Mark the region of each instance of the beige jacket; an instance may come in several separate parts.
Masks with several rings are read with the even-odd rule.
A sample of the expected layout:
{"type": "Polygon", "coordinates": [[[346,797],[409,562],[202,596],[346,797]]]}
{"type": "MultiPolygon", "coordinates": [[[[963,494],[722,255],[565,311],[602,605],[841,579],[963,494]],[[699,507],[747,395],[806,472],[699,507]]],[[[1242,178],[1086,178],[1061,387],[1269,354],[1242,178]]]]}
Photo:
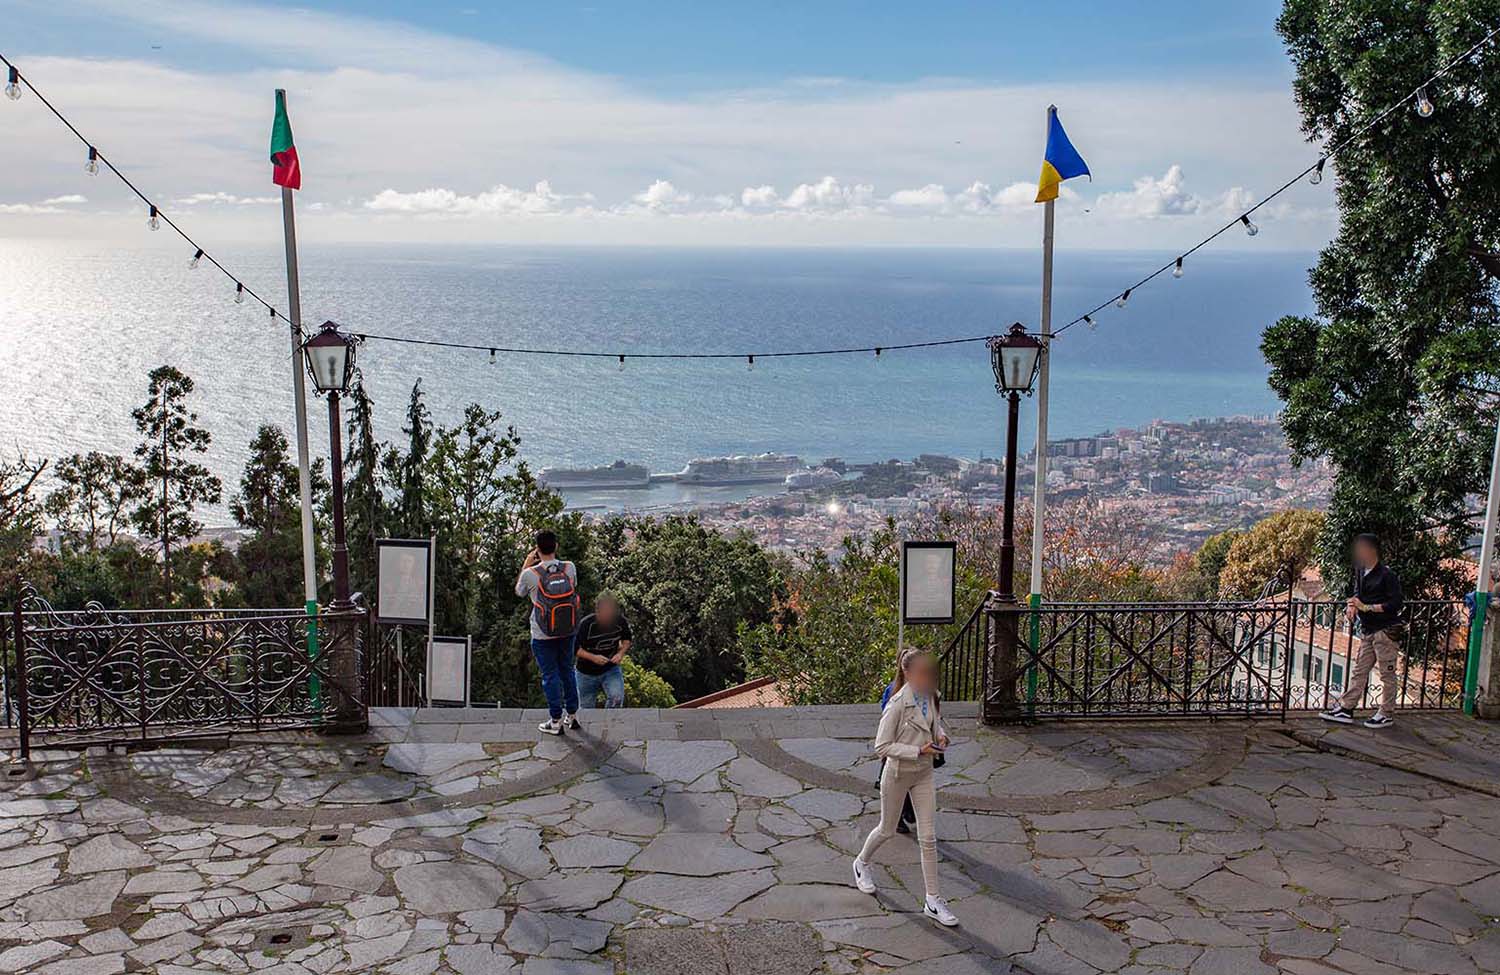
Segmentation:
{"type": "Polygon", "coordinates": [[[881,758],[898,762],[898,771],[910,771],[922,764],[930,764],[931,759],[919,755],[922,746],[936,741],[946,735],[939,716],[936,700],[928,699],[926,716],[914,696],[911,688],[908,684],[892,697],[883,711],[875,742],[875,753],[881,758]]]}

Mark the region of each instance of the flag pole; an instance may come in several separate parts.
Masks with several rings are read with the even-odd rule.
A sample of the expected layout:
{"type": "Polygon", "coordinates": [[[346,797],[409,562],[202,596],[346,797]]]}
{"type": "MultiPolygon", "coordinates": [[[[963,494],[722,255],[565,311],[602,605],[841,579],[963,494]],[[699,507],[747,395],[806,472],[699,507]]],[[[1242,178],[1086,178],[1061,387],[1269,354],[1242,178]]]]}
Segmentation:
{"type": "MultiPolygon", "coordinates": [[[[305,607],[309,616],[316,616],[318,605],[316,564],[305,386],[301,328],[300,292],[293,195],[292,187],[282,186],[281,191],[292,354],[291,360],[294,398],[296,447],[297,451],[301,521],[305,607]]],[[[310,658],[317,657],[316,623],[309,628],[308,647],[310,658]]],[[[277,95],[284,100],[286,91],[278,88],[277,95]]],[[[310,678],[316,685],[316,673],[310,678]]]]}
{"type": "MultiPolygon", "coordinates": [[[[1047,454],[1052,290],[1055,217],[1055,198],[1044,202],[1040,328],[1043,350],[1040,360],[1037,390],[1037,429],[1035,445],[1035,475],[1029,593],[1028,602],[1033,610],[1039,609],[1042,603],[1045,508],[1045,485],[1047,470],[1047,454]]],[[[1027,667],[1027,705],[1034,703],[1037,675],[1034,667],[1027,667]]],[[[1038,612],[1032,612],[1030,623],[1033,651],[1039,636],[1040,618],[1038,612]]],[[[1055,105],[1048,105],[1047,121],[1049,133],[1055,105]]]]}

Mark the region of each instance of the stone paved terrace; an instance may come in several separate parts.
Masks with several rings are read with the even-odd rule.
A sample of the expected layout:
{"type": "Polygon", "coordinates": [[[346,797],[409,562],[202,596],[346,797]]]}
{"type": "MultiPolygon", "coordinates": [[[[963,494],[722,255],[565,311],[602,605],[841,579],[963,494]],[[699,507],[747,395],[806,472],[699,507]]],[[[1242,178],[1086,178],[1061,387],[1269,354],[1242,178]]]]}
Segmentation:
{"type": "Polygon", "coordinates": [[[988,731],[956,704],[948,709],[956,744],[940,777],[942,881],[963,927],[939,929],[917,914],[920,878],[913,841],[899,836],[883,849],[876,898],[849,886],[849,858],[874,820],[873,707],[697,712],[594,712],[584,735],[560,740],[538,736],[535,713],[514,711],[376,711],[371,734],[339,740],[289,734],[212,747],[107,753],[40,752],[32,770],[0,781],[0,973],[205,973],[455,975],[801,975],[864,972],[1197,975],[1496,972],[1500,966],[1500,798],[1493,797],[1500,731],[1453,716],[1405,716],[1388,737],[1306,723],[1061,724],[988,731]]]}

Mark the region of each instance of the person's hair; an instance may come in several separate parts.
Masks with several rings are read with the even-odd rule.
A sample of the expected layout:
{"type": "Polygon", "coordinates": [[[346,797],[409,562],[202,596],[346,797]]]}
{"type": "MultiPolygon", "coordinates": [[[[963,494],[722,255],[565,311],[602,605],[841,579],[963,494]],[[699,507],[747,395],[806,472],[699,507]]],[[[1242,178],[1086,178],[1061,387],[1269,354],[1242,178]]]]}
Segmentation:
{"type": "Polygon", "coordinates": [[[540,554],[546,556],[554,555],[557,549],[558,541],[556,534],[552,530],[544,529],[537,532],[535,538],[535,546],[540,554]]]}
{"type": "Polygon", "coordinates": [[[608,603],[614,605],[617,609],[620,605],[620,600],[611,590],[602,590],[595,596],[595,603],[596,609],[601,604],[608,603]]]}
{"type": "Polygon", "coordinates": [[[1378,558],[1383,556],[1381,541],[1379,536],[1373,533],[1360,533],[1355,536],[1355,543],[1366,543],[1373,548],[1378,558]]]}
{"type": "Polygon", "coordinates": [[[898,668],[894,683],[893,694],[898,692],[905,686],[908,670],[917,659],[929,656],[928,651],[917,647],[908,647],[901,650],[898,656],[898,668]]]}

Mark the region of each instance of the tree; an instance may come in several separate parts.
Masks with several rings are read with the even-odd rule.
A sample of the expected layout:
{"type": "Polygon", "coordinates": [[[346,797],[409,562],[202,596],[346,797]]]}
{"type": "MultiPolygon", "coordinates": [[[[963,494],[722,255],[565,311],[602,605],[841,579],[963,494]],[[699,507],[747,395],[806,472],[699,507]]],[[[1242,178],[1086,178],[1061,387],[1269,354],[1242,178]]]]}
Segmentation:
{"type": "Polygon", "coordinates": [[[42,510],[34,491],[37,482],[48,465],[46,461],[29,461],[23,453],[13,461],[0,460],[0,584],[8,594],[16,586],[26,573],[32,561],[35,539],[43,529],[42,510]]]}
{"type": "MultiPolygon", "coordinates": [[[[278,426],[262,425],[250,445],[250,457],[242,474],[239,491],[230,501],[230,511],[237,524],[250,532],[240,543],[233,562],[237,596],[245,605],[259,607],[300,607],[305,595],[301,574],[302,544],[299,469],[290,456],[288,438],[278,426]]],[[[328,494],[329,485],[321,459],[311,465],[312,490],[315,506],[328,494]]]]}
{"type": "Polygon", "coordinates": [[[1244,533],[1237,529],[1231,529],[1213,535],[1204,541],[1192,558],[1187,574],[1188,595],[1193,599],[1209,601],[1218,599],[1221,591],[1221,578],[1231,546],[1244,533]]]}
{"type": "Polygon", "coordinates": [[[344,456],[346,532],[350,571],[351,592],[362,592],[372,600],[375,594],[375,542],[390,532],[391,514],[385,491],[381,462],[383,448],[374,435],[373,404],[360,374],[357,370],[348,400],[350,406],[346,427],[347,448],[344,456]]]}
{"type": "Polygon", "coordinates": [[[621,665],[625,684],[625,706],[636,708],[670,708],[676,706],[677,701],[669,684],[654,672],[636,663],[627,655],[622,661],[621,665]]]}
{"type": "Polygon", "coordinates": [[[752,627],[770,620],[774,600],[785,593],[780,565],[745,533],[725,534],[705,527],[692,516],[616,519],[599,529],[592,561],[599,566],[601,582],[618,595],[630,618],[635,638],[631,656],[669,681],[679,699],[689,699],[721,689],[741,679],[744,669],[736,635],[740,622],[752,627]]]}
{"type": "Polygon", "coordinates": [[[1494,340],[1500,279],[1500,153],[1495,152],[1495,132],[1500,129],[1500,54],[1492,43],[1458,64],[1429,94],[1438,110],[1429,118],[1403,107],[1366,134],[1354,135],[1375,110],[1410,93],[1440,66],[1475,44],[1500,17],[1498,0],[1287,0],[1277,25],[1296,70],[1294,92],[1309,139],[1345,146],[1333,161],[1340,229],[1310,274],[1317,317],[1285,316],[1265,331],[1261,347],[1271,368],[1270,385],[1284,403],[1282,419],[1296,461],[1327,457],[1334,470],[1334,491],[1316,552],[1328,580],[1343,580],[1347,542],[1359,531],[1376,532],[1414,590],[1442,588],[1441,560],[1457,552],[1473,525],[1465,498],[1484,490],[1494,421],[1492,392],[1500,375],[1500,344],[1494,340]],[[1462,525],[1457,531],[1430,531],[1432,525],[1462,525]]]}
{"type": "Polygon", "coordinates": [[[1318,511],[1291,509],[1267,517],[1233,539],[1228,547],[1219,576],[1219,593],[1223,598],[1250,599],[1259,597],[1273,584],[1277,586],[1294,584],[1313,559],[1318,537],[1324,526],[1325,515],[1318,511]]]}
{"type": "Polygon", "coordinates": [[[73,547],[93,552],[100,546],[113,546],[128,522],[130,509],[140,498],[145,487],[143,471],[121,456],[93,451],[84,454],[76,453],[58,460],[53,473],[60,485],[47,496],[45,511],[73,547]]]}
{"type": "Polygon", "coordinates": [[[424,401],[420,378],[414,383],[409,399],[406,424],[402,429],[409,439],[405,454],[391,454],[391,461],[399,486],[398,527],[407,538],[429,538],[431,527],[428,516],[424,488],[423,474],[432,435],[432,425],[429,411],[424,401]]]}
{"type": "Polygon", "coordinates": [[[131,518],[142,535],[159,540],[162,554],[164,603],[172,603],[171,548],[174,542],[192,538],[201,531],[201,524],[192,517],[198,505],[219,502],[223,483],[204,466],[187,459],[187,455],[206,453],[212,438],[208,431],[197,425],[197,415],[188,408],[187,398],[194,390],[193,380],[172,366],[164,365],[148,373],[148,400],[131,412],[142,439],[135,452],[141,462],[146,484],[131,518]]]}

